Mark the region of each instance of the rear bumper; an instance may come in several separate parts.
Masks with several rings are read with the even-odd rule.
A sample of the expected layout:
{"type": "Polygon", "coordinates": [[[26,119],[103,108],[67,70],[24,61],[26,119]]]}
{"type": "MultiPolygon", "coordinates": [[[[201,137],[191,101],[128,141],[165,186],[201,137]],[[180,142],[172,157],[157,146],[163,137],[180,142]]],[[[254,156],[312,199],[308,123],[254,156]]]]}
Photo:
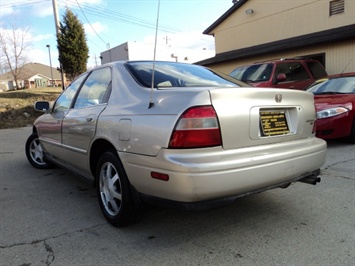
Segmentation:
{"type": "MultiPolygon", "coordinates": [[[[181,210],[204,210],[224,206],[233,203],[236,199],[241,197],[258,193],[278,187],[285,188],[289,186],[290,182],[286,182],[269,187],[265,187],[261,189],[253,191],[249,191],[243,194],[240,194],[223,198],[194,202],[183,202],[170,200],[152,196],[144,194],[139,194],[139,197],[145,202],[153,205],[166,207],[173,208],[181,210]]],[[[302,179],[296,178],[298,179],[292,181],[291,183],[298,181],[310,184],[316,184],[312,182],[320,182],[320,178],[317,176],[321,173],[319,169],[311,173],[311,174],[301,178],[302,179]]]]}
{"type": "Polygon", "coordinates": [[[324,164],[326,156],[326,142],[316,137],[303,140],[298,140],[281,143],[231,150],[224,150],[220,147],[204,149],[178,150],[164,149],[155,157],[123,153],[119,154],[130,182],[140,194],[147,195],[172,201],[188,203],[216,200],[226,198],[233,198],[269,189],[299,180],[304,177],[311,175],[324,164]],[[164,181],[151,178],[152,171],[169,175],[169,181],[164,181]]]}

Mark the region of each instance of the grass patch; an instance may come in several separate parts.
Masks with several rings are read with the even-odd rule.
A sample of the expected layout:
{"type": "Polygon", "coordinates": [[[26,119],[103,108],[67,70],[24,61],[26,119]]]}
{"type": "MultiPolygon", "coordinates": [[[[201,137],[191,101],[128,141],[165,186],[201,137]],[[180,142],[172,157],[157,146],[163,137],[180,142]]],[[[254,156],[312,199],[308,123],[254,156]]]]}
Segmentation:
{"type": "Polygon", "coordinates": [[[48,101],[54,101],[62,91],[60,87],[48,87],[46,88],[38,88],[22,90],[11,91],[5,92],[0,92],[0,129],[22,127],[32,125],[36,118],[42,114],[42,113],[34,110],[34,102],[43,100],[48,101]]]}

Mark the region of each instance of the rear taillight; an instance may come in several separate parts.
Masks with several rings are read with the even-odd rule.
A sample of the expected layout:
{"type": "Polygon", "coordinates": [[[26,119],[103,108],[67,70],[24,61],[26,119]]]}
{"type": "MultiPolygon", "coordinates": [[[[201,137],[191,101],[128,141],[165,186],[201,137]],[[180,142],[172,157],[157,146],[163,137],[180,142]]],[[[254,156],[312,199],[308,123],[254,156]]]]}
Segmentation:
{"type": "Polygon", "coordinates": [[[184,112],[179,119],[172,134],[169,144],[169,148],[196,148],[218,146],[222,145],[221,136],[220,130],[216,113],[212,106],[197,106],[189,109],[184,112]]]}

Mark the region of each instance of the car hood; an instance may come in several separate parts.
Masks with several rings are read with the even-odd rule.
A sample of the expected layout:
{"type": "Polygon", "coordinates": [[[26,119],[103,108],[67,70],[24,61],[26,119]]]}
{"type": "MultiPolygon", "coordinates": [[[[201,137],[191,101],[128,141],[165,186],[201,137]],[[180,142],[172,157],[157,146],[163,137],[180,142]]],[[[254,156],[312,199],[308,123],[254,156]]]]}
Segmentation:
{"type": "Polygon", "coordinates": [[[355,105],[355,95],[353,94],[335,94],[337,95],[331,94],[333,95],[315,95],[314,98],[317,111],[324,110],[329,108],[342,106],[347,108],[350,109],[355,105]]]}

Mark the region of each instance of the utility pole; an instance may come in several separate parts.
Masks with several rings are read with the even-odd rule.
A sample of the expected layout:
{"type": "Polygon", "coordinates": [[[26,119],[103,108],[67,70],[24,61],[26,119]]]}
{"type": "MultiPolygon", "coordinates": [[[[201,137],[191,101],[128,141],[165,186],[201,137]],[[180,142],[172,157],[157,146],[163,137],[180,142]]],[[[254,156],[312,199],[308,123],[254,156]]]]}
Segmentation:
{"type": "Polygon", "coordinates": [[[50,64],[51,76],[51,81],[50,83],[51,87],[54,87],[53,72],[51,59],[50,46],[51,45],[46,45],[47,49],[48,47],[49,55],[50,64]]]}
{"type": "Polygon", "coordinates": [[[168,45],[169,43],[168,44],[169,40],[171,40],[171,37],[170,39],[166,33],[166,36],[164,38],[166,43],[164,44],[168,45]]]}
{"type": "MultiPolygon", "coordinates": [[[[57,6],[57,0],[52,0],[53,10],[55,22],[56,32],[56,36],[58,40],[59,32],[59,18],[57,6]]],[[[62,63],[59,60],[61,73],[62,91],[63,90],[65,89],[65,83],[63,69],[62,63]]]]}

